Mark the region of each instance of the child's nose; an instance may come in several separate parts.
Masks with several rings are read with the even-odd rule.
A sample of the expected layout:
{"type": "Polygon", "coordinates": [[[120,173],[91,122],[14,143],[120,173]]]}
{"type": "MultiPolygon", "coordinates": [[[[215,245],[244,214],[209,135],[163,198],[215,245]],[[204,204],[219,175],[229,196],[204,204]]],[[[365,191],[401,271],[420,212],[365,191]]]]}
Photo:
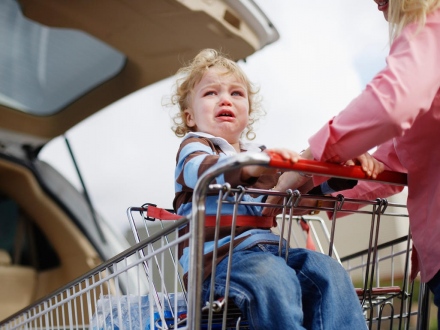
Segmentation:
{"type": "Polygon", "coordinates": [[[229,94],[225,93],[222,93],[221,96],[220,101],[220,105],[230,105],[232,104],[229,94]]]}

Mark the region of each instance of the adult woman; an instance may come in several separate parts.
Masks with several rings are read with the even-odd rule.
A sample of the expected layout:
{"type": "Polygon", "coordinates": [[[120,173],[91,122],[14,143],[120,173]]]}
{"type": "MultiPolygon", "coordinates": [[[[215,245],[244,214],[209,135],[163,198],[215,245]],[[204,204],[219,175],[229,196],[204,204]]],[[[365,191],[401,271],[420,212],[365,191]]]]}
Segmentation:
{"type": "MultiPolygon", "coordinates": [[[[375,0],[378,6],[378,11],[382,11],[390,26],[391,45],[386,67],[375,76],[362,93],[349,104],[342,112],[332,119],[314,135],[309,140],[310,147],[302,154],[304,158],[333,162],[340,162],[350,159],[376,146],[375,158],[384,163],[387,169],[408,173],[408,209],[413,240],[417,253],[414,266],[419,266],[422,281],[427,283],[434,294],[435,305],[440,306],[440,174],[439,168],[440,154],[436,149],[440,142],[440,0],[375,0]]],[[[356,188],[344,194],[348,197],[367,198],[390,195],[398,192],[400,188],[364,182],[360,182],[356,188]]],[[[276,189],[282,189],[294,186],[295,176],[291,173],[283,176],[276,189]]],[[[375,177],[377,173],[373,171],[372,176],[375,177]]]]}

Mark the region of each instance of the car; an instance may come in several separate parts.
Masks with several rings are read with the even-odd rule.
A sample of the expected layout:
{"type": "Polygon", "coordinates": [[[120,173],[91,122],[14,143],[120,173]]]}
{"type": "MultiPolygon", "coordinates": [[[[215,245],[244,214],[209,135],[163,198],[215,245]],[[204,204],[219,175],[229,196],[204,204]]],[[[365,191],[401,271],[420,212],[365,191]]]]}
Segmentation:
{"type": "Polygon", "coordinates": [[[0,321],[61,287],[127,248],[129,244],[123,234],[114,229],[109,222],[96,212],[88,195],[85,182],[81,180],[83,189],[78,190],[54,167],[38,157],[48,143],[98,111],[132,93],[173,75],[184,60],[189,60],[203,48],[220,48],[236,60],[243,59],[279,39],[278,31],[253,0],[159,0],[137,1],[110,0],[81,1],[4,0],[0,4],[0,148],[0,321]]]}

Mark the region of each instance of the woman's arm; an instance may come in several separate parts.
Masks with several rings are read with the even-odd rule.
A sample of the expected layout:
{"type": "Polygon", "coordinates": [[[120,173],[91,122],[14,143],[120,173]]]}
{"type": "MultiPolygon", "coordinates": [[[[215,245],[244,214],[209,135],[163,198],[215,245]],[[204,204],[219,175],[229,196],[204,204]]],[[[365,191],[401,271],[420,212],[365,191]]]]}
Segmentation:
{"type": "Polygon", "coordinates": [[[375,76],[362,93],[348,105],[346,109],[331,120],[314,135],[309,140],[314,159],[324,161],[339,162],[353,158],[395,137],[402,136],[412,125],[415,119],[430,109],[433,100],[440,86],[440,67],[438,63],[440,56],[440,11],[439,10],[428,16],[425,26],[417,31],[418,24],[408,25],[392,44],[385,68],[375,76]]]}

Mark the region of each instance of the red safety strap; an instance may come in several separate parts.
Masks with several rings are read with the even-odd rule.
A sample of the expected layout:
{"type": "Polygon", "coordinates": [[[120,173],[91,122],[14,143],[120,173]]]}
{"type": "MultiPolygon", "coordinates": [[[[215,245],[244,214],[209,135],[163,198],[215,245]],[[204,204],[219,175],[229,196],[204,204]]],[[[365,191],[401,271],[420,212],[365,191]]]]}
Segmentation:
{"type": "MultiPolygon", "coordinates": [[[[274,217],[257,216],[243,215],[237,215],[236,226],[247,226],[263,228],[272,228],[275,224],[274,217]]],[[[182,218],[182,216],[176,214],[168,211],[162,208],[159,208],[153,205],[149,205],[147,211],[148,218],[149,217],[161,220],[177,220],[182,218]]],[[[300,224],[303,230],[305,231],[307,236],[306,241],[306,248],[312,250],[316,250],[316,248],[311,235],[310,230],[309,224],[305,220],[301,219],[300,224]]],[[[220,226],[232,226],[233,215],[222,215],[220,219],[220,226]]],[[[210,227],[215,227],[216,223],[216,215],[206,215],[205,218],[205,226],[210,227]]]]}
{"type": "Polygon", "coordinates": [[[170,212],[162,208],[159,208],[153,205],[148,205],[147,211],[147,215],[148,217],[157,219],[162,220],[177,220],[183,218],[183,216],[170,212]]]}
{"type": "MultiPolygon", "coordinates": [[[[274,226],[274,217],[265,216],[237,215],[236,226],[247,226],[263,228],[270,228],[274,226]]],[[[176,214],[168,211],[164,209],[149,205],[147,211],[148,218],[149,217],[161,220],[177,220],[182,218],[182,216],[176,214]]],[[[233,215],[222,215],[220,219],[220,226],[232,226],[233,215]]],[[[216,215],[205,215],[205,226],[210,227],[215,227],[216,223],[216,215]]]]}

